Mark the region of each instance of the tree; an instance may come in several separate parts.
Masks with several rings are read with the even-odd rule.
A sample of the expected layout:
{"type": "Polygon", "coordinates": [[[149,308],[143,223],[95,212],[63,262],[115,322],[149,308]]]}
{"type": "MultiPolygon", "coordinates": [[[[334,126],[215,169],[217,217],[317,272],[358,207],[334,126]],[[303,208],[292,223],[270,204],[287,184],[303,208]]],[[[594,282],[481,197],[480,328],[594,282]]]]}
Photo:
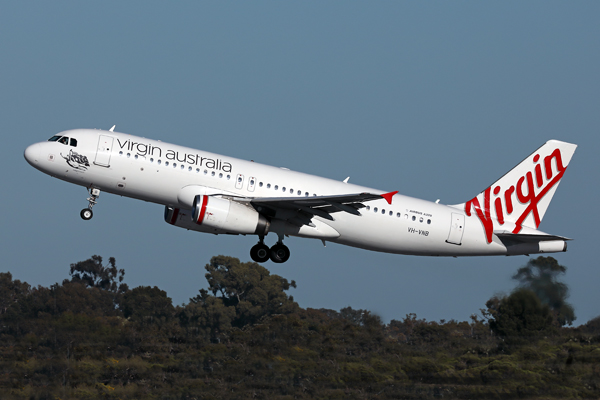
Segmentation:
{"type": "Polygon", "coordinates": [[[486,305],[492,318],[489,323],[491,329],[498,335],[514,339],[525,338],[534,338],[547,331],[552,325],[552,315],[548,306],[542,303],[535,293],[530,290],[521,288],[516,290],[508,297],[500,298],[495,297],[489,300],[486,305]]]}
{"type": "Polygon", "coordinates": [[[102,256],[94,255],[89,259],[70,265],[71,282],[83,283],[88,287],[93,287],[109,291],[118,294],[125,293],[128,289],[127,284],[122,283],[125,273],[124,269],[117,270],[115,257],[109,257],[109,263],[105,266],[102,265],[102,256]]]}
{"type": "Polygon", "coordinates": [[[187,328],[189,333],[200,333],[208,335],[212,339],[217,339],[218,335],[229,330],[232,322],[236,316],[236,312],[235,307],[231,306],[228,307],[223,304],[223,299],[212,296],[205,289],[201,289],[200,294],[190,299],[190,303],[181,309],[178,315],[181,325],[187,328]]]}
{"type": "Polygon", "coordinates": [[[171,318],[174,313],[174,308],[172,304],[172,299],[168,297],[166,292],[157,287],[141,286],[133,289],[124,294],[120,305],[123,313],[124,317],[129,318],[134,321],[145,323],[163,323],[171,318]]]}
{"type": "Polygon", "coordinates": [[[573,307],[565,301],[569,297],[567,284],[558,281],[558,275],[566,273],[566,267],[559,265],[558,261],[552,257],[545,257],[541,256],[536,259],[530,259],[526,265],[522,267],[513,275],[512,279],[519,281],[519,286],[530,290],[535,293],[542,303],[548,305],[553,312],[555,319],[561,326],[570,325],[576,319],[573,307]]]}
{"type": "Polygon", "coordinates": [[[47,296],[45,307],[39,310],[55,315],[59,315],[68,312],[75,314],[84,314],[90,316],[115,316],[120,314],[114,302],[114,294],[110,292],[94,287],[86,287],[86,285],[80,282],[72,282],[66,281],[63,285],[55,284],[50,286],[49,291],[46,296],[42,291],[37,291],[38,297],[45,297],[47,296]]]}
{"type": "Polygon", "coordinates": [[[11,305],[16,304],[21,299],[31,292],[31,286],[25,282],[21,282],[18,280],[13,280],[10,272],[5,273],[0,273],[0,315],[5,314],[11,305]]]}
{"type": "Polygon", "coordinates": [[[294,281],[289,282],[284,278],[277,275],[271,275],[267,269],[254,262],[241,263],[239,259],[225,256],[216,256],[211,258],[210,263],[205,266],[207,271],[206,278],[209,284],[209,289],[215,296],[219,293],[225,307],[235,306],[236,316],[233,325],[239,327],[254,323],[263,316],[275,314],[285,314],[295,312],[298,308],[297,303],[293,301],[293,297],[286,295],[284,291],[296,286],[294,281]]]}
{"type": "Polygon", "coordinates": [[[340,310],[339,316],[347,320],[352,324],[358,326],[381,326],[381,318],[367,310],[360,309],[356,310],[348,306],[340,310]]]}

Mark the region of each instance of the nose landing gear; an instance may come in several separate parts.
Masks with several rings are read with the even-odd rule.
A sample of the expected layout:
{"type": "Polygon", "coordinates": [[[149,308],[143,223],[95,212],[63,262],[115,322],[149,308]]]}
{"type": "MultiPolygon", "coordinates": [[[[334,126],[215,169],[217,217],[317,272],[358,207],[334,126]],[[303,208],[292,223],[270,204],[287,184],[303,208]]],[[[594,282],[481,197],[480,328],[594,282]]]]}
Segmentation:
{"type": "Polygon", "coordinates": [[[81,210],[80,215],[82,219],[86,220],[90,220],[93,216],[92,208],[97,202],[97,198],[98,198],[100,194],[100,190],[96,188],[89,188],[88,191],[90,195],[87,199],[89,203],[87,208],[81,210]]]}
{"type": "Polygon", "coordinates": [[[270,248],[264,244],[264,237],[260,237],[259,242],[251,248],[250,255],[253,261],[263,263],[270,259],[275,263],[283,263],[289,259],[290,255],[290,251],[288,247],[283,244],[281,240],[280,240],[274,245],[270,248]]]}

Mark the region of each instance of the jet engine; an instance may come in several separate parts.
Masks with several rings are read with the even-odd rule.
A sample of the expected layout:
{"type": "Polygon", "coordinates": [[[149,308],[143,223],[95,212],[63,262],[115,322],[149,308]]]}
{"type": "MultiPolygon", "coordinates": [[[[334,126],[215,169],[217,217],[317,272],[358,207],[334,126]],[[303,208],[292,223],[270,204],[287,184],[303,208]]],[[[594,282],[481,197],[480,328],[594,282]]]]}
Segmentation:
{"type": "Polygon", "coordinates": [[[217,197],[202,195],[196,195],[194,199],[192,211],[192,221],[197,224],[205,227],[237,234],[256,234],[262,236],[268,234],[270,222],[264,216],[260,214],[252,207],[233,201],[217,197]]]}
{"type": "Polygon", "coordinates": [[[216,234],[256,234],[262,236],[266,236],[269,231],[270,223],[265,217],[252,208],[232,201],[220,198],[208,196],[198,195],[194,202],[192,210],[187,210],[166,206],[164,216],[165,222],[185,229],[216,234]]]}

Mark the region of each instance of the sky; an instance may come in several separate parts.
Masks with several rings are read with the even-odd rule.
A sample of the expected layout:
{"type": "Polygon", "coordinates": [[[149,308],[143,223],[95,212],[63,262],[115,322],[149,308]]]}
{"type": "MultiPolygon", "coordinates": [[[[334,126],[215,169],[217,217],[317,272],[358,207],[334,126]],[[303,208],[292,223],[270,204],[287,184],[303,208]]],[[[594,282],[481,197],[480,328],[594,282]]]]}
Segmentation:
{"type": "MultiPolygon", "coordinates": [[[[159,286],[178,304],[187,303],[206,283],[204,267],[212,256],[223,254],[250,262],[249,251],[257,237],[207,235],[170,226],[163,221],[163,206],[102,193],[91,221],[82,221],[78,212],[87,206],[86,189],[50,177],[29,166],[23,157],[24,148],[69,128],[115,128],[119,131],[340,180],[349,176],[352,183],[453,205],[473,197],[551,138],[579,145],[539,229],[572,238],[568,252],[552,255],[568,269],[564,277],[580,325],[600,314],[600,267],[597,261],[600,124],[600,3],[591,1],[423,2],[400,1],[364,2],[283,2],[123,1],[3,2],[0,7],[0,134],[5,144],[1,153],[0,271],[31,284],[47,286],[68,278],[69,265],[96,255],[115,258],[129,286],[159,286]]],[[[368,309],[388,321],[413,313],[428,320],[469,320],[494,294],[507,294],[516,286],[510,277],[530,259],[526,257],[433,258],[385,254],[307,239],[288,238],[291,256],[285,264],[264,263],[270,271],[298,284],[289,292],[301,307],[368,309]]]]}

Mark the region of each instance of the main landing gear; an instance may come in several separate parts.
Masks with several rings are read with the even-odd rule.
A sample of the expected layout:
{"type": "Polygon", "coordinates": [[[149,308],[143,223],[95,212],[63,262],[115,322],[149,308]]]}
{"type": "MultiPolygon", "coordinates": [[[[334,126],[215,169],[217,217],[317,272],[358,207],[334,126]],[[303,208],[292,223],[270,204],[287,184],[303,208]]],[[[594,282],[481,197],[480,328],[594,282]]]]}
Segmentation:
{"type": "Polygon", "coordinates": [[[256,245],[251,248],[250,253],[252,260],[259,263],[265,262],[270,259],[276,263],[283,263],[289,259],[290,255],[290,251],[288,247],[284,245],[281,239],[274,245],[270,248],[264,244],[264,237],[260,237],[259,241],[256,245]]]}
{"type": "Polygon", "coordinates": [[[91,196],[87,199],[89,203],[87,208],[81,210],[80,215],[82,219],[86,220],[90,220],[93,216],[92,208],[97,202],[97,198],[98,198],[100,194],[100,190],[96,188],[89,188],[88,191],[90,195],[91,196]]]}

